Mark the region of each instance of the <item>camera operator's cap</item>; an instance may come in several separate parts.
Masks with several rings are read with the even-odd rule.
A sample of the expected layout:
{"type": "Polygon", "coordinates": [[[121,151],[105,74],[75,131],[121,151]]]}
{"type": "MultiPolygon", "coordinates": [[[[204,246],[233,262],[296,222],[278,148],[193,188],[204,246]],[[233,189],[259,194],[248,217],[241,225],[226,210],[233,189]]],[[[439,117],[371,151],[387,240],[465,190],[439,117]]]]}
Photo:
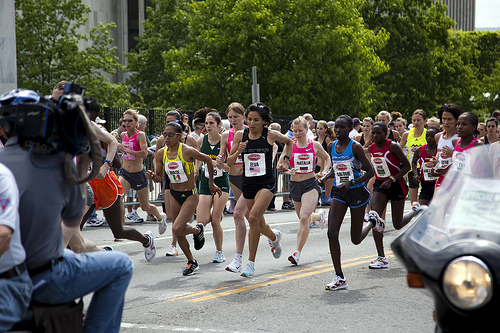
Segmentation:
{"type": "Polygon", "coordinates": [[[358,118],[353,118],[353,126],[361,125],[360,124],[360,119],[358,118]]]}
{"type": "Polygon", "coordinates": [[[40,101],[41,96],[32,90],[22,89],[15,89],[6,94],[0,96],[0,103],[2,106],[7,105],[17,105],[24,102],[35,103],[40,101]]]}
{"type": "Polygon", "coordinates": [[[106,120],[101,119],[98,117],[95,118],[95,123],[99,124],[103,124],[106,123],[106,120]]]}

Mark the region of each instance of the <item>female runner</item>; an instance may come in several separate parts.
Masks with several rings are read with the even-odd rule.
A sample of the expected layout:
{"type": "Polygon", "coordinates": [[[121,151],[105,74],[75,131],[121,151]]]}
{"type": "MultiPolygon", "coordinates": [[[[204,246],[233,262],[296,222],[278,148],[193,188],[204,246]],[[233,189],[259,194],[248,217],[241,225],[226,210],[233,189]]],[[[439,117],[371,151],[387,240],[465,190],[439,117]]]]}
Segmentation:
{"type": "MultiPolygon", "coordinates": [[[[409,131],[405,132],[401,140],[400,145],[401,149],[407,148],[407,155],[408,161],[412,161],[414,153],[418,150],[420,146],[426,144],[426,132],[425,125],[427,118],[425,111],[421,109],[416,109],[412,115],[412,121],[413,127],[409,131]]],[[[418,201],[418,196],[419,184],[415,183],[414,179],[418,174],[418,169],[414,170],[410,169],[408,176],[408,184],[410,188],[409,192],[410,200],[412,204],[412,209],[415,209],[419,206],[418,201]]]]}
{"type": "Polygon", "coordinates": [[[320,225],[323,229],[325,222],[325,212],[321,209],[318,213],[314,213],[318,202],[318,198],[321,191],[316,178],[323,178],[326,171],[330,169],[331,165],[331,160],[328,155],[319,142],[307,138],[307,131],[309,127],[308,120],[300,116],[293,121],[293,129],[294,137],[292,151],[290,158],[290,162],[291,170],[285,167],[278,171],[291,174],[290,190],[290,194],[294,203],[296,213],[300,220],[300,224],[297,234],[297,250],[287,258],[294,265],[298,265],[301,252],[309,235],[309,225],[319,220],[320,225]],[[321,160],[321,166],[319,172],[315,174],[315,166],[316,156],[321,160]]]}
{"type": "Polygon", "coordinates": [[[183,132],[183,128],[178,122],[169,122],[165,127],[163,134],[165,138],[165,146],[156,152],[154,159],[155,171],[147,170],[147,178],[157,182],[161,182],[164,174],[170,179],[170,206],[173,220],[173,224],[172,228],[180,247],[188,260],[187,268],[183,271],[183,275],[192,275],[197,271],[199,267],[190,250],[186,235],[193,234],[195,250],[202,249],[205,241],[203,224],[199,223],[194,227],[188,223],[191,219],[198,203],[198,193],[195,185],[194,174],[194,160],[200,160],[206,163],[208,171],[208,185],[211,193],[221,195],[221,190],[214,184],[212,159],[208,156],[199,152],[198,150],[180,142],[181,136],[183,132]]]}
{"type": "MultiPolygon", "coordinates": [[[[358,246],[372,228],[384,228],[380,224],[364,223],[364,217],[365,207],[370,199],[370,193],[364,184],[373,176],[373,169],[369,162],[361,145],[348,137],[353,127],[353,120],[348,115],[341,115],[336,119],[334,128],[337,140],[327,146],[332,160],[332,170],[325,178],[334,177],[333,186],[330,193],[331,201],[328,222],[328,235],[330,252],[335,271],[335,275],[331,283],[327,284],[325,289],[330,290],[346,289],[348,285],[342,271],[341,260],[341,252],[339,238],[340,227],[349,206],[351,214],[351,241],[358,246]],[[361,175],[361,166],[366,170],[365,174],[361,175]]],[[[331,189],[327,185],[327,190],[331,189]]]]}
{"type": "MultiPolygon", "coordinates": [[[[392,220],[394,227],[398,230],[402,228],[408,221],[403,221],[403,217],[405,200],[408,190],[406,183],[401,178],[410,170],[410,164],[399,145],[389,139],[386,139],[388,130],[387,125],[383,122],[376,122],[372,128],[372,138],[373,142],[369,149],[371,157],[371,162],[374,168],[376,180],[371,201],[371,210],[369,213],[369,221],[376,221],[385,226],[385,221],[380,218],[386,207],[389,199],[391,200],[392,212],[392,220]]],[[[378,257],[368,266],[375,269],[388,267],[388,262],[385,256],[383,245],[383,229],[373,233],[373,235],[378,253],[378,257]]]]}
{"type": "MultiPolygon", "coordinates": [[[[316,125],[316,133],[317,135],[314,140],[319,142],[322,146],[325,151],[327,150],[328,143],[336,140],[335,135],[332,128],[330,128],[325,120],[319,120],[316,125]]],[[[324,186],[322,186],[322,192],[320,195],[320,202],[321,206],[329,206],[330,204],[327,196],[324,192],[324,186]]],[[[316,164],[315,171],[317,174],[320,170],[320,166],[316,164]]],[[[315,222],[310,225],[310,227],[314,227],[318,224],[315,222]]],[[[320,227],[324,227],[321,224],[320,227]]]]}
{"type": "Polygon", "coordinates": [[[230,154],[227,159],[228,166],[233,166],[239,155],[242,154],[244,171],[243,173],[242,192],[247,204],[249,212],[249,260],[241,276],[250,277],[254,274],[256,254],[261,233],[267,236],[274,257],[279,258],[282,252],[280,242],[282,235],[280,231],[271,229],[264,219],[264,214],[274,194],[276,182],[272,165],[273,145],[275,141],[281,142],[286,144],[278,165],[280,169],[284,156],[288,157],[292,149],[292,140],[276,131],[270,130],[265,126],[272,122],[271,109],[263,103],[259,102],[248,106],[245,116],[249,127],[235,134],[230,154]]]}
{"type": "Polygon", "coordinates": [[[427,144],[421,146],[419,150],[415,151],[412,162],[412,168],[417,171],[417,165],[420,165],[420,172],[414,178],[415,183],[420,183],[422,187],[419,196],[419,205],[428,205],[432,198],[434,193],[435,185],[437,178],[434,174],[433,163],[437,154],[437,145],[435,139],[439,130],[438,128],[434,127],[427,128],[426,137],[427,144]]]}
{"type": "Polygon", "coordinates": [[[138,112],[132,109],[124,111],[123,120],[127,131],[121,134],[122,139],[122,143],[118,145],[118,151],[122,153],[122,167],[120,170],[119,180],[123,187],[124,193],[128,193],[131,187],[137,192],[137,196],[142,210],[156,217],[157,220],[160,225],[165,224],[167,218],[165,213],[159,213],[155,205],[149,203],[148,194],[149,194],[148,183],[144,166],[142,161],[148,156],[146,136],[144,132],[138,130],[137,126],[138,120],[138,112]]]}
{"type": "Polygon", "coordinates": [[[498,125],[498,119],[495,117],[491,117],[486,120],[486,133],[483,137],[479,137],[481,141],[485,144],[491,144],[497,141],[498,141],[498,139],[496,133],[496,129],[498,125]]]}
{"type": "MultiPolygon", "coordinates": [[[[213,235],[216,247],[216,252],[213,261],[215,263],[223,263],[225,259],[222,248],[223,238],[223,231],[221,225],[221,217],[229,196],[229,181],[227,172],[222,165],[217,166],[216,159],[220,152],[221,144],[221,136],[220,132],[221,126],[221,117],[217,111],[209,108],[204,108],[195,113],[195,119],[205,119],[205,128],[208,133],[198,140],[198,147],[199,151],[211,157],[214,171],[213,179],[215,183],[222,191],[222,195],[218,196],[213,196],[209,188],[208,169],[204,163],[200,174],[199,197],[199,201],[196,210],[197,221],[205,226],[209,223],[212,223],[213,235]]],[[[197,165],[202,162],[196,161],[197,165]]],[[[199,170],[198,166],[194,169],[199,170]]]]}
{"type": "MultiPolygon", "coordinates": [[[[246,235],[245,215],[248,219],[246,200],[242,195],[243,171],[243,160],[240,154],[233,165],[229,167],[229,178],[230,186],[236,202],[233,212],[233,217],[235,225],[236,251],[235,256],[231,263],[225,268],[228,272],[241,273],[242,269],[242,256],[246,235]]],[[[240,103],[234,102],[227,107],[226,114],[232,127],[227,131],[222,134],[220,155],[216,158],[218,163],[223,163],[226,155],[232,150],[235,133],[245,129],[244,118],[245,120],[245,109],[240,103]]]]}

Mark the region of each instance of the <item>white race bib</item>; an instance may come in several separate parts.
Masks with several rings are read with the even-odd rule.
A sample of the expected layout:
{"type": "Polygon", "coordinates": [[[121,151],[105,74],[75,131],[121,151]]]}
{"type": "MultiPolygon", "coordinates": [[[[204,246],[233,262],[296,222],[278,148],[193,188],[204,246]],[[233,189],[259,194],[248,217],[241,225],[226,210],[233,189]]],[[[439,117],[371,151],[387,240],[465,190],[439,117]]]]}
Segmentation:
{"type": "Polygon", "coordinates": [[[169,177],[170,181],[173,183],[183,183],[187,181],[188,179],[183,166],[182,161],[170,161],[172,162],[168,162],[166,166],[165,165],[166,172],[169,177]]]}
{"type": "Polygon", "coordinates": [[[372,156],[371,158],[371,162],[373,166],[374,170],[376,174],[379,178],[389,178],[391,175],[386,159],[383,157],[372,156]]]}
{"type": "MultiPolygon", "coordinates": [[[[214,173],[213,177],[214,179],[219,177],[223,176],[223,171],[225,170],[215,167],[213,167],[213,173],[214,173]]],[[[207,179],[209,179],[209,174],[208,167],[207,169],[205,162],[203,165],[204,170],[204,174],[207,179]]]]}
{"type": "Polygon", "coordinates": [[[244,155],[245,175],[247,177],[251,177],[262,176],[266,174],[266,168],[265,153],[251,153],[244,155]]]}
{"type": "Polygon", "coordinates": [[[452,160],[453,158],[453,162],[451,166],[451,170],[454,171],[461,173],[470,174],[472,173],[471,168],[471,157],[469,153],[465,152],[459,152],[455,151],[454,150],[452,160]]]}
{"type": "Polygon", "coordinates": [[[314,164],[313,155],[312,153],[295,153],[294,156],[294,166],[291,167],[296,169],[295,173],[312,173],[313,171],[314,164]]]}
{"type": "Polygon", "coordinates": [[[354,179],[354,175],[350,163],[334,163],[332,167],[334,169],[335,177],[335,184],[337,187],[341,185],[354,179]]]}

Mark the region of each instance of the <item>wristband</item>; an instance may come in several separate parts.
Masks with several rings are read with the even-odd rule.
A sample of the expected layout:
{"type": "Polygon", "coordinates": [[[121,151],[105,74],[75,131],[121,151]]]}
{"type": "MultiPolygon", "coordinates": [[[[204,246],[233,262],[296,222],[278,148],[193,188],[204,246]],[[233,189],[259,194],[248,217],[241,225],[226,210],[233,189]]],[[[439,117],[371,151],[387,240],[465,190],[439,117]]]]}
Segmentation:
{"type": "Polygon", "coordinates": [[[109,167],[113,166],[112,165],[112,162],[109,160],[104,160],[103,163],[108,163],[109,167]]]}
{"type": "Polygon", "coordinates": [[[284,158],[288,158],[286,159],[290,160],[290,157],[288,155],[284,155],[283,159],[284,158]]]}
{"type": "Polygon", "coordinates": [[[396,182],[396,178],[393,176],[388,177],[394,182],[396,182]]]}
{"type": "Polygon", "coordinates": [[[355,185],[355,181],[353,178],[350,182],[352,187],[353,186],[355,185]]]}

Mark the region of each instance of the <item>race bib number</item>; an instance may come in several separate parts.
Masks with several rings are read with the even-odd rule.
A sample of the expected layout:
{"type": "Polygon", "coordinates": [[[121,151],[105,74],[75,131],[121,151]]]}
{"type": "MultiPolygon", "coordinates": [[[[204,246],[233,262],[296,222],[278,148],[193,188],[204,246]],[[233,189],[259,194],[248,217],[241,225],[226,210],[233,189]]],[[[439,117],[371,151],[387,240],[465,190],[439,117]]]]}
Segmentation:
{"type": "Polygon", "coordinates": [[[430,162],[430,159],[426,159],[421,167],[421,171],[423,175],[423,180],[426,181],[430,182],[434,181],[438,179],[438,177],[434,176],[431,175],[432,171],[433,171],[432,162],[430,162]]]}
{"type": "Polygon", "coordinates": [[[458,152],[454,151],[452,159],[453,161],[451,166],[451,170],[461,173],[470,174],[472,173],[471,168],[471,155],[465,152],[458,152]]]}
{"type": "Polygon", "coordinates": [[[373,166],[374,170],[376,174],[379,178],[389,178],[391,175],[387,162],[384,157],[371,156],[371,162],[373,166]]]}
{"type": "Polygon", "coordinates": [[[314,169],[313,166],[314,166],[313,155],[312,153],[295,153],[294,156],[294,166],[291,166],[296,169],[295,173],[312,173],[314,169]]]}
{"type": "Polygon", "coordinates": [[[262,176],[266,174],[266,168],[265,153],[252,153],[244,155],[245,175],[247,177],[251,177],[262,176]]]}
{"type": "Polygon", "coordinates": [[[181,161],[172,161],[167,163],[166,168],[166,173],[168,174],[169,178],[172,183],[182,183],[187,181],[188,179],[181,161]]]}
{"type": "Polygon", "coordinates": [[[441,151],[439,151],[438,154],[438,161],[435,167],[437,169],[444,169],[451,165],[452,161],[452,157],[448,157],[441,151]]]}
{"type": "Polygon", "coordinates": [[[350,164],[344,163],[334,163],[332,167],[334,169],[335,177],[335,184],[337,187],[344,183],[348,182],[354,179],[354,176],[352,168],[350,164]]]}
{"type": "MultiPolygon", "coordinates": [[[[213,167],[213,173],[214,173],[213,177],[214,179],[219,177],[223,176],[223,174],[224,170],[216,167],[213,167]]],[[[203,165],[204,170],[204,174],[207,179],[209,178],[209,174],[208,167],[207,169],[205,162],[203,165]]]]}

